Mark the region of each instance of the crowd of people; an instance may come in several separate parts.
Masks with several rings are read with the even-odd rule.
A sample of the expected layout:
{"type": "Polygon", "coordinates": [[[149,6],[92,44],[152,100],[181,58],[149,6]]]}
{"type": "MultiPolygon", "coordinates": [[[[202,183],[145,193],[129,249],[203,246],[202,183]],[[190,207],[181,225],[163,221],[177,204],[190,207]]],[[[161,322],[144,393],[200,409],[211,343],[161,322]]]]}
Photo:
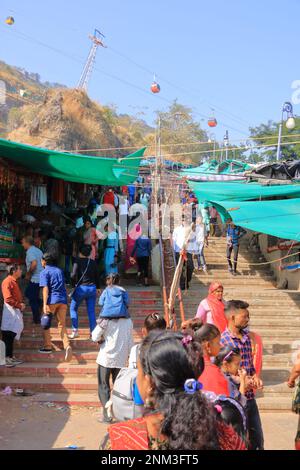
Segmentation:
{"type": "MultiPolygon", "coordinates": [[[[133,338],[133,324],[130,314],[130,298],[125,288],[121,286],[118,270],[118,248],[116,244],[118,233],[113,228],[109,230],[103,255],[104,265],[105,287],[100,293],[101,275],[98,256],[101,239],[97,225],[99,215],[97,205],[100,201],[96,192],[85,214],[79,212],[75,227],[67,226],[73,232],[64,243],[66,258],[64,270],[57,263],[60,244],[52,234],[43,239],[43,234],[26,234],[22,241],[26,254],[26,273],[27,285],[25,293],[32,311],[33,334],[42,327],[44,343],[39,352],[43,354],[52,354],[51,332],[52,322],[56,319],[67,362],[72,360],[72,341],[80,336],[79,309],[82,302],[86,303],[91,341],[100,345],[97,359],[98,394],[103,410],[103,422],[109,424],[108,433],[100,446],[104,450],[264,450],[264,436],[256,398],[256,392],[264,387],[260,376],[262,361],[262,349],[254,347],[259,338],[249,330],[250,305],[242,300],[224,301],[224,286],[218,282],[211,283],[206,299],[199,299],[199,306],[194,318],[183,322],[179,332],[168,330],[166,320],[158,313],[151,313],[144,321],[141,344],[135,345],[133,338]],[[72,333],[67,335],[66,321],[69,302],[72,333]],[[66,282],[73,284],[73,289],[67,294],[66,282]],[[97,296],[100,315],[96,318],[97,296]]],[[[185,269],[180,281],[182,289],[187,289],[191,280],[195,259],[199,269],[207,272],[204,250],[208,243],[208,236],[217,234],[218,215],[216,209],[205,207],[201,214],[196,212],[188,239],[186,235],[187,223],[185,217],[171,235],[177,262],[186,248],[185,269]]],[[[23,274],[19,265],[10,265],[8,269],[8,277],[1,283],[4,302],[1,330],[6,349],[6,367],[15,367],[23,362],[14,356],[14,340],[20,338],[23,328],[24,296],[18,283],[23,274]]],[[[152,247],[151,242],[141,225],[136,225],[127,241],[125,269],[138,264],[138,285],[144,280],[145,287],[149,286],[149,259],[152,247]]],[[[236,275],[239,240],[245,232],[230,221],[227,227],[227,258],[229,271],[236,275]],[[233,267],[231,260],[232,251],[235,257],[233,267]]],[[[295,387],[300,371],[300,360],[292,370],[287,386],[295,387]]],[[[104,195],[102,203],[116,206],[117,196],[110,188],[104,195]]],[[[142,189],[140,196],[140,204],[149,205],[150,195],[142,189]]],[[[128,205],[136,201],[133,189],[128,187],[128,205]]],[[[119,199],[119,217],[128,217],[125,210],[120,211],[120,206],[124,205],[123,199],[119,199]]],[[[299,392],[294,402],[295,411],[299,413],[299,392]]],[[[188,199],[183,204],[196,204],[188,199]]]]}
{"type": "MultiPolygon", "coordinates": [[[[15,338],[20,339],[24,326],[22,313],[25,309],[26,298],[32,311],[32,335],[36,336],[38,330],[42,327],[44,343],[38,351],[42,354],[52,354],[50,328],[55,317],[65,351],[65,360],[69,362],[72,358],[71,341],[79,337],[79,324],[78,311],[84,301],[86,305],[91,335],[96,326],[97,296],[100,292],[100,287],[106,284],[107,275],[118,274],[120,265],[120,254],[123,250],[125,258],[125,269],[134,268],[137,273],[137,284],[149,286],[149,264],[152,248],[151,242],[139,223],[134,226],[135,232],[127,235],[126,253],[116,224],[105,223],[110,208],[115,210],[116,220],[122,226],[127,228],[131,220],[129,209],[136,202],[148,208],[152,188],[138,182],[132,185],[123,187],[118,190],[109,187],[101,193],[95,191],[86,209],[78,211],[74,220],[68,218],[66,225],[58,230],[40,229],[29,224],[25,228],[21,242],[26,254],[26,274],[18,264],[8,266],[8,276],[1,284],[4,303],[2,326],[2,337],[6,347],[6,367],[14,367],[23,361],[15,358],[13,348],[15,338]],[[68,336],[66,326],[69,302],[72,333],[68,336]],[[23,293],[18,283],[24,276],[26,285],[23,293]],[[73,289],[67,294],[68,287],[73,289]],[[123,219],[123,225],[119,219],[123,219]]],[[[112,296],[107,302],[113,302],[112,296]]]]}
{"type": "MultiPolygon", "coordinates": [[[[130,352],[130,340],[132,324],[128,318],[120,323],[118,334],[122,336],[122,347],[119,337],[111,347],[120,346],[119,355],[109,373],[114,383],[112,405],[113,413],[123,420],[110,426],[102,445],[102,449],[123,450],[210,450],[214,449],[229,450],[263,449],[264,444],[262,428],[254,393],[263,386],[255,370],[250,337],[247,331],[249,320],[249,304],[234,299],[223,308],[227,326],[222,333],[213,323],[203,322],[197,317],[182,324],[181,332],[174,332],[166,329],[166,321],[157,313],[151,314],[145,319],[142,343],[133,347],[130,352]],[[126,413],[120,399],[123,395],[127,402],[131,401],[133,419],[125,420],[126,413]],[[132,397],[125,396],[126,374],[124,370],[128,358],[130,356],[126,375],[132,384],[132,397]],[[129,324],[124,331],[125,320],[129,324]],[[134,375],[130,369],[136,370],[134,375]],[[114,399],[115,393],[119,400],[114,399]]],[[[108,413],[111,397],[108,387],[105,396],[100,396],[104,409],[105,422],[113,421],[108,413]]],[[[102,372],[104,356],[99,353],[99,374],[105,377],[105,368],[102,372]]],[[[100,327],[94,340],[98,340],[104,333],[100,327]]],[[[109,333],[109,341],[113,341],[114,335],[109,333]]],[[[108,352],[108,343],[101,347],[108,352]]]]}

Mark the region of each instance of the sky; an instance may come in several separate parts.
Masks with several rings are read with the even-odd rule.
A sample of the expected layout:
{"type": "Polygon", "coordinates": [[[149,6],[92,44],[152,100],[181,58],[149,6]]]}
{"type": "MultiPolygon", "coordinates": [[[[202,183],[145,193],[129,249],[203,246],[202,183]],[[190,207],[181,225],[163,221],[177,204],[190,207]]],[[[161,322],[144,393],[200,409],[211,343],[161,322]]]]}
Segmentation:
{"type": "MultiPolygon", "coordinates": [[[[98,50],[96,64],[89,88],[89,95],[103,104],[115,104],[120,113],[141,114],[149,124],[153,124],[156,110],[165,110],[174,99],[192,108],[196,119],[200,121],[203,128],[208,131],[207,118],[214,113],[218,123],[215,133],[217,138],[221,140],[228,129],[231,142],[240,141],[249,135],[249,126],[255,126],[270,119],[279,121],[283,102],[292,100],[292,82],[300,79],[299,58],[300,30],[299,26],[300,0],[216,0],[212,1],[196,0],[143,0],[45,0],[41,3],[34,0],[0,0],[0,59],[6,62],[40,74],[43,81],[57,82],[76,88],[91,45],[89,35],[97,28],[104,34],[107,47],[98,50]],[[161,87],[161,93],[155,95],[149,92],[154,74],[161,87]],[[11,14],[15,19],[14,26],[7,26],[4,19],[11,14]]],[[[295,114],[300,114],[300,103],[294,106],[295,114]]]]}

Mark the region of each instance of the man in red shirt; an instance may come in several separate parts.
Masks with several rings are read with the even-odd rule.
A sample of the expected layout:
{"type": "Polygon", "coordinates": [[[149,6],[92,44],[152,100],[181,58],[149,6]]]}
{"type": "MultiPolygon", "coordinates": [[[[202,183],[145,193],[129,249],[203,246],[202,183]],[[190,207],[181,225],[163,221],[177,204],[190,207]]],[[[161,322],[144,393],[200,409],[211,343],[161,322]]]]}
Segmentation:
{"type": "Polygon", "coordinates": [[[25,309],[25,304],[24,304],[21,291],[17,281],[22,277],[22,271],[19,265],[8,266],[8,276],[2,283],[2,293],[4,300],[3,314],[1,327],[2,335],[2,339],[5,344],[6,350],[6,367],[14,367],[22,363],[24,361],[17,360],[13,355],[13,344],[15,338],[20,339],[20,336],[23,329],[23,317],[22,313],[25,309]]]}
{"type": "Polygon", "coordinates": [[[103,201],[104,204],[109,204],[115,207],[115,196],[112,188],[109,188],[107,192],[104,194],[103,201]]]}

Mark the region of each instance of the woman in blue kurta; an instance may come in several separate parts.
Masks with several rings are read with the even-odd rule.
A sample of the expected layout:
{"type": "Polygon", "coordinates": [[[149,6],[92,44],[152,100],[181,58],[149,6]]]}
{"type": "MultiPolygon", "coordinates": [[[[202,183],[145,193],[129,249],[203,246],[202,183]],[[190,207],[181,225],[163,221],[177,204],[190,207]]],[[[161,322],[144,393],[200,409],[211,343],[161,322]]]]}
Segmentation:
{"type": "Polygon", "coordinates": [[[106,245],[104,256],[105,271],[105,275],[113,274],[114,273],[118,273],[118,263],[119,241],[119,237],[118,233],[115,228],[109,227],[107,236],[106,245]]]}

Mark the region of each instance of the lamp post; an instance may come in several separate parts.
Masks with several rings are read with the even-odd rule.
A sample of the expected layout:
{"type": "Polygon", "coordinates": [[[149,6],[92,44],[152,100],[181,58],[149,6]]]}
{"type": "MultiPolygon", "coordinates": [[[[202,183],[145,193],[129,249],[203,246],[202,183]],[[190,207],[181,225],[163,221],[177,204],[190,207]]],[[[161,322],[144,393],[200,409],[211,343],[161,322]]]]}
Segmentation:
{"type": "Polygon", "coordinates": [[[226,153],[225,160],[229,159],[228,158],[228,154],[229,138],[229,133],[227,129],[224,137],[224,146],[226,150],[226,153]]]}
{"type": "Polygon", "coordinates": [[[282,113],[281,120],[279,127],[278,141],[277,150],[277,155],[276,160],[278,161],[280,160],[281,152],[281,146],[282,130],[284,117],[284,113],[288,114],[287,115],[286,125],[287,129],[291,130],[295,128],[296,125],[293,112],[293,107],[291,103],[286,101],[283,105],[282,109],[282,113]]]}

